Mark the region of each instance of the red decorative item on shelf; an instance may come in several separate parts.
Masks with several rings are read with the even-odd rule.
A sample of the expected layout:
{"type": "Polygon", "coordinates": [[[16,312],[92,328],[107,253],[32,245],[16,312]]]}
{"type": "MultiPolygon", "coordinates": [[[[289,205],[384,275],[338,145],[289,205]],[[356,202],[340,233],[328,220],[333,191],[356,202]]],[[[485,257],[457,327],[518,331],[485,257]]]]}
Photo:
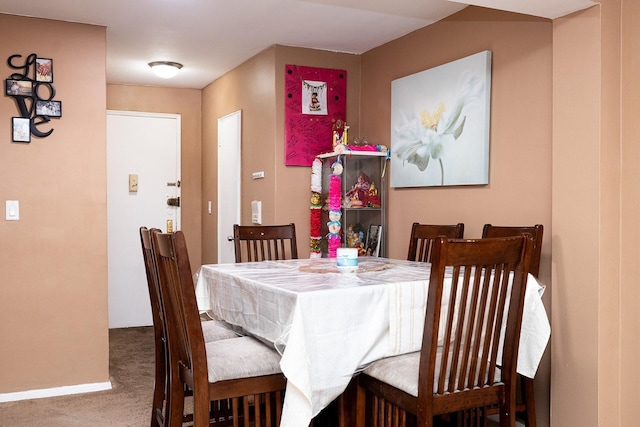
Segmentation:
{"type": "Polygon", "coordinates": [[[316,158],[312,164],[311,189],[310,212],[310,258],[321,258],[321,242],[322,238],[321,233],[321,214],[322,202],[320,194],[322,190],[321,173],[322,175],[322,161],[316,158]]]}

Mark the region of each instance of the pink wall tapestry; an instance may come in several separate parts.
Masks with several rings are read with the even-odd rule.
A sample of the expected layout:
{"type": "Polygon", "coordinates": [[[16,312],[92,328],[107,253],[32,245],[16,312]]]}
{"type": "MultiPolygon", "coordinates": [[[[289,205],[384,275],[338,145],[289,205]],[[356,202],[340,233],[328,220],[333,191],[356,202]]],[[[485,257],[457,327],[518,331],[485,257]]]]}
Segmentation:
{"type": "Polygon", "coordinates": [[[333,150],[332,131],[334,122],[339,119],[346,122],[346,71],[291,65],[285,65],[285,166],[311,166],[315,157],[319,154],[333,150]]]}

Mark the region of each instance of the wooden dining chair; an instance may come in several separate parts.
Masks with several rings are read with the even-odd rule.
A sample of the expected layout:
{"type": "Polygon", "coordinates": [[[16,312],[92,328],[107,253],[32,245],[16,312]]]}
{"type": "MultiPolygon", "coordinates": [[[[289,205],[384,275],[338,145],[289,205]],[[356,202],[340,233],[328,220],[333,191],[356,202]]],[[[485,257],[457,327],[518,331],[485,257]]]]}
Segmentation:
{"type": "MultiPolygon", "coordinates": [[[[161,300],[158,273],[151,236],[152,231],[160,231],[155,229],[149,229],[143,226],[139,228],[144,263],[150,299],[154,334],[155,368],[154,389],[152,403],[152,411],[150,427],[158,427],[164,425],[167,394],[166,387],[168,380],[167,364],[168,360],[168,351],[166,335],[165,315],[161,300]]],[[[221,322],[215,320],[203,321],[203,333],[206,342],[224,339],[235,338],[239,336],[221,322]]],[[[188,422],[190,418],[188,414],[183,421],[188,422]]]]}
{"type": "Polygon", "coordinates": [[[531,265],[530,272],[533,276],[538,277],[541,257],[542,243],[544,228],[542,224],[538,224],[531,226],[497,226],[490,224],[484,224],[483,229],[482,238],[504,237],[515,236],[527,234],[531,235],[534,242],[531,265]]]}
{"type": "Polygon", "coordinates": [[[415,222],[412,225],[407,259],[410,261],[430,262],[434,241],[437,237],[442,236],[449,238],[463,238],[464,234],[464,224],[460,223],[453,225],[444,225],[422,224],[415,222]]]}
{"type": "Polygon", "coordinates": [[[357,377],[359,413],[358,425],[382,427],[413,425],[428,427],[434,425],[434,417],[441,414],[468,414],[478,426],[485,421],[484,407],[499,406],[500,427],[515,427],[515,374],[526,283],[531,257],[532,240],[526,236],[505,238],[468,240],[437,238],[434,243],[421,351],[388,358],[374,362],[357,377]]]}
{"type": "Polygon", "coordinates": [[[295,227],[294,223],[283,225],[247,226],[234,225],[234,236],[235,258],[236,262],[248,262],[270,260],[298,259],[295,227]]]}
{"type": "MultiPolygon", "coordinates": [[[[489,224],[485,224],[483,228],[482,238],[488,238],[514,236],[528,234],[533,237],[533,245],[532,258],[530,272],[533,276],[538,277],[540,264],[543,234],[544,229],[542,224],[538,224],[531,226],[496,226],[489,224]]],[[[536,427],[535,391],[533,379],[518,375],[518,381],[520,384],[521,395],[516,407],[518,418],[525,422],[526,427],[536,427]]]]}
{"type": "Polygon", "coordinates": [[[169,353],[169,407],[167,411],[167,427],[181,426],[186,388],[193,391],[193,427],[210,426],[210,407],[212,403],[230,400],[232,409],[231,420],[233,426],[250,426],[274,427],[278,425],[281,413],[282,399],[286,381],[279,367],[280,355],[272,348],[253,338],[247,336],[205,343],[199,315],[185,238],[181,230],[171,234],[153,232],[152,237],[158,269],[162,301],[167,320],[167,334],[169,353]]]}

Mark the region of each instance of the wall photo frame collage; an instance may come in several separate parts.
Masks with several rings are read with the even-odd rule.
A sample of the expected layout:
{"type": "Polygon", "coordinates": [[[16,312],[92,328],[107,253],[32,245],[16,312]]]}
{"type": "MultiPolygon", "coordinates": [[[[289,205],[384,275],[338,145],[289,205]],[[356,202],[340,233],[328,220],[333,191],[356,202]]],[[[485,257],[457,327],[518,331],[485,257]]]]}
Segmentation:
{"type": "Polygon", "coordinates": [[[12,70],[16,70],[5,81],[5,95],[14,98],[18,109],[19,116],[13,116],[11,129],[13,142],[30,143],[32,135],[43,138],[49,136],[54,129],[43,130],[39,127],[54,118],[62,118],[62,102],[54,99],[56,92],[53,83],[54,79],[53,68],[53,59],[40,57],[33,53],[24,58],[18,54],[13,55],[8,58],[7,63],[12,70]]]}

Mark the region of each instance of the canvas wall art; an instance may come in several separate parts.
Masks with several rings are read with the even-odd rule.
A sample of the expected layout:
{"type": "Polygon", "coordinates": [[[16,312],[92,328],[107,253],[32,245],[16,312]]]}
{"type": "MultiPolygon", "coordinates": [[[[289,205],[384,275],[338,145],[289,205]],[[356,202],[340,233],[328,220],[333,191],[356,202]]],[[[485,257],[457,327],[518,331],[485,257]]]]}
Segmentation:
{"type": "Polygon", "coordinates": [[[489,151],[491,72],[491,51],[484,51],[452,62],[392,81],[391,91],[391,158],[390,187],[454,186],[459,185],[483,185],[489,183],[489,151]]]}

